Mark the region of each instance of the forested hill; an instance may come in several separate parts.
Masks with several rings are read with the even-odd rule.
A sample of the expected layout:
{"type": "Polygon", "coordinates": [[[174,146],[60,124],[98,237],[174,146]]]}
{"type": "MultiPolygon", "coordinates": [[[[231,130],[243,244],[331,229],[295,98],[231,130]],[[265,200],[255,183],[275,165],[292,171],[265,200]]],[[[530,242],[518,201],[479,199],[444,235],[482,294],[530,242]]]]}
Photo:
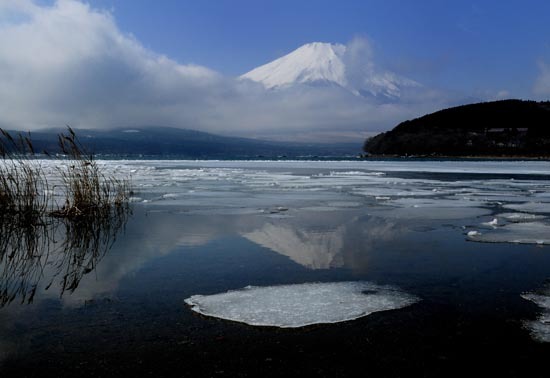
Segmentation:
{"type": "Polygon", "coordinates": [[[364,147],[365,152],[376,155],[425,156],[550,156],[550,102],[542,102],[515,100],[504,100],[460,106],[439,111],[416,119],[403,122],[390,131],[365,140],[364,147]]]}

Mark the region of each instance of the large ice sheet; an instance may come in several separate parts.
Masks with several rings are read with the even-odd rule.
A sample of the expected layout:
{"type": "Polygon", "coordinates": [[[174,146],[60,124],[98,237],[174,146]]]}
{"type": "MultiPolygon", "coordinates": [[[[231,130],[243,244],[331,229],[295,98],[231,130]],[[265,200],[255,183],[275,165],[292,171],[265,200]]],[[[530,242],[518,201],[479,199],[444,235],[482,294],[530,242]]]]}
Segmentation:
{"type": "Polygon", "coordinates": [[[543,342],[550,342],[550,285],[546,284],[543,288],[534,292],[522,294],[522,297],[527,300],[531,301],[538,305],[542,310],[537,319],[530,321],[526,321],[525,325],[529,330],[532,336],[537,340],[543,342]]]}
{"type": "Polygon", "coordinates": [[[292,169],[305,167],[322,168],[328,168],[332,170],[340,169],[353,171],[366,170],[373,172],[431,172],[454,173],[523,174],[542,175],[550,175],[550,167],[546,161],[446,161],[424,160],[409,160],[379,161],[373,160],[351,161],[274,161],[268,160],[260,161],[256,160],[250,161],[210,160],[206,161],[196,160],[156,160],[151,160],[151,165],[161,165],[165,167],[215,167],[232,168],[237,167],[242,168],[259,167],[283,169],[292,169]]]}
{"type": "Polygon", "coordinates": [[[524,223],[513,223],[494,229],[475,234],[468,233],[468,239],[472,241],[482,242],[503,243],[538,244],[550,244],[550,225],[539,222],[526,222],[524,223]]]}
{"type": "Polygon", "coordinates": [[[244,323],[256,326],[272,326],[284,328],[293,328],[316,324],[341,322],[356,319],[376,312],[402,308],[416,302],[417,298],[394,287],[382,286],[367,282],[351,282],[311,283],[261,287],[248,286],[242,289],[214,295],[195,295],[185,300],[192,310],[201,314],[244,323]]]}
{"type": "MultiPolygon", "coordinates": [[[[264,214],[263,210],[283,206],[295,215],[299,211],[332,211],[363,206],[369,208],[385,204],[389,217],[409,219],[455,219],[485,215],[492,209],[504,206],[515,211],[539,213],[550,212],[550,205],[547,194],[550,187],[550,164],[542,162],[484,161],[423,161],[405,160],[383,161],[251,161],[120,160],[98,162],[107,173],[123,177],[131,175],[134,202],[150,208],[164,206],[191,213],[226,214],[264,214]],[[485,176],[490,173],[511,174],[515,177],[485,176]]],[[[54,184],[57,180],[54,160],[45,160],[39,162],[54,184]]],[[[63,204],[63,193],[54,193],[55,200],[63,204]]]]}

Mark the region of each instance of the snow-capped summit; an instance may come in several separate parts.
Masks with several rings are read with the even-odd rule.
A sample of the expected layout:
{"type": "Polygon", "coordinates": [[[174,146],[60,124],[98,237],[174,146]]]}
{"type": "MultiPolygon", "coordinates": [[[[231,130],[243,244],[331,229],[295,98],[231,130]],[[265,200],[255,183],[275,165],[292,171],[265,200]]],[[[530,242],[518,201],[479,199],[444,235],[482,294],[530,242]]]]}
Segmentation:
{"type": "Polygon", "coordinates": [[[288,54],[271,62],[256,68],[242,75],[240,79],[249,79],[261,83],[268,89],[276,89],[283,88],[298,84],[327,84],[340,86],[358,95],[371,95],[376,97],[399,98],[403,88],[408,87],[416,87],[420,86],[417,82],[401,77],[394,73],[386,71],[377,71],[371,61],[360,62],[350,53],[345,45],[318,42],[314,42],[302,46],[288,54]]]}
{"type": "Polygon", "coordinates": [[[292,52],[267,64],[260,66],[241,76],[261,83],[269,89],[297,83],[310,83],[320,81],[332,82],[342,86],[346,86],[345,67],[342,58],[346,50],[345,45],[315,42],[304,45],[292,52]]]}

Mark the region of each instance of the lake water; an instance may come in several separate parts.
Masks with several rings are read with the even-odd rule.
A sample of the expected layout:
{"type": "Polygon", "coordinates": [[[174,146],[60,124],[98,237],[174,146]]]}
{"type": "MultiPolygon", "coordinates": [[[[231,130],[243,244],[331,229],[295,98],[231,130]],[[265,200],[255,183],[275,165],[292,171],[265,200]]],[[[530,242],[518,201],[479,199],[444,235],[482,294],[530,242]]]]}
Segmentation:
{"type": "MultiPolygon", "coordinates": [[[[107,171],[133,178],[132,214],[111,224],[72,229],[59,225],[29,238],[3,228],[0,261],[2,304],[0,308],[0,372],[3,376],[109,376],[130,372],[141,375],[212,376],[277,376],[289,374],[401,376],[405,375],[460,376],[474,372],[505,376],[547,376],[550,347],[550,216],[550,163],[541,161],[322,161],[106,161],[101,163],[107,171]],[[203,311],[195,312],[186,300],[193,297],[203,311]]],[[[52,163],[44,160],[43,167],[48,171],[52,163]]]]}

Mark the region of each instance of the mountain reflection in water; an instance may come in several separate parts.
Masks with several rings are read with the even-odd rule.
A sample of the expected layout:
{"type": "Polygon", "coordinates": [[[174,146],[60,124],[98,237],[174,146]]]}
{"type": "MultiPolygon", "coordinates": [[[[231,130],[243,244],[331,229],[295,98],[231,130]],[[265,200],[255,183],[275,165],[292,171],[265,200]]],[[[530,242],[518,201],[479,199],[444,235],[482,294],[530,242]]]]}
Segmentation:
{"type": "Polygon", "coordinates": [[[377,217],[366,217],[354,216],[348,219],[333,213],[332,219],[326,219],[313,225],[311,220],[307,222],[299,216],[284,223],[273,221],[266,222],[261,227],[250,232],[243,233],[244,237],[253,242],[289,258],[293,261],[309,269],[325,269],[346,267],[350,268],[356,265],[356,257],[354,251],[360,249],[363,256],[368,254],[368,250],[378,243],[387,242],[398,237],[404,231],[402,226],[393,221],[377,217]]]}
{"type": "Polygon", "coordinates": [[[75,292],[83,276],[92,272],[115,242],[118,234],[126,224],[130,211],[127,206],[107,211],[98,216],[73,219],[63,219],[37,216],[24,222],[15,221],[12,217],[0,216],[0,307],[4,307],[16,300],[22,303],[32,303],[40,283],[47,291],[51,286],[58,287],[60,296],[67,292],[75,292]]]}

